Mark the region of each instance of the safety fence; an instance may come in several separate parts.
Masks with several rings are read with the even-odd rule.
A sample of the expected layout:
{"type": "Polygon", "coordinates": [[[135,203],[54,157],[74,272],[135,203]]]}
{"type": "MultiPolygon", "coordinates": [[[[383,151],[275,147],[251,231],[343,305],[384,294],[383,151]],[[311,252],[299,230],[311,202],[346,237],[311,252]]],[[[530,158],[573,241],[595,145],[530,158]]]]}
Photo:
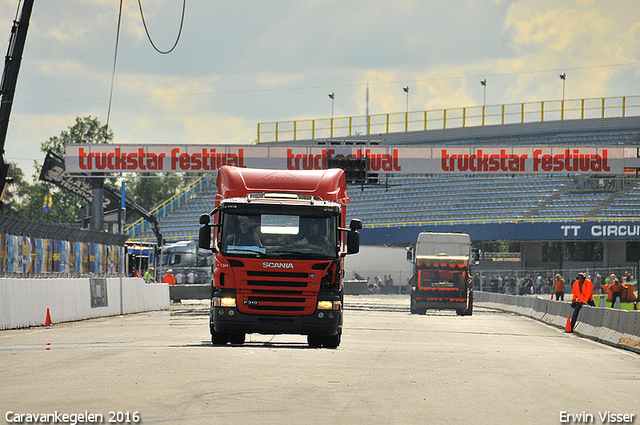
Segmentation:
{"type": "MultiPolygon", "coordinates": [[[[605,279],[612,274],[619,278],[624,277],[628,272],[632,276],[637,276],[638,267],[630,265],[624,267],[584,267],[578,268],[574,267],[558,268],[531,268],[527,269],[517,268],[510,269],[506,268],[496,269],[488,269],[477,266],[472,269],[472,275],[478,278],[474,286],[478,289],[489,292],[504,293],[517,295],[520,279],[528,277],[532,279],[535,288],[537,287],[538,275],[543,281],[539,293],[546,294],[550,294],[554,286],[546,286],[548,277],[554,278],[558,273],[565,281],[566,291],[571,292],[571,286],[577,277],[578,273],[584,273],[593,281],[596,291],[605,283],[605,279]],[[513,285],[509,286],[510,281],[513,281],[513,285]]],[[[637,282],[634,279],[628,283],[637,282]]]]}
{"type": "Polygon", "coordinates": [[[575,119],[583,119],[634,116],[640,115],[640,96],[626,96],[622,97],[594,98],[529,102],[507,104],[464,107],[442,109],[330,118],[258,123],[257,130],[257,142],[261,142],[343,137],[384,133],[416,131],[490,125],[575,119]]]}
{"type": "Polygon", "coordinates": [[[1,217],[0,222],[0,275],[11,277],[49,277],[64,276],[69,277],[92,276],[119,276],[125,274],[125,250],[124,246],[127,236],[39,223],[32,223],[16,219],[1,217]]]}
{"type": "MultiPolygon", "coordinates": [[[[583,306],[579,313],[577,323],[573,332],[620,348],[640,353],[640,311],[630,311],[599,307],[583,306]]],[[[566,329],[568,318],[574,313],[570,303],[539,298],[487,293],[488,292],[474,291],[474,303],[479,306],[502,310],[529,317],[551,325],[566,329]]]]}

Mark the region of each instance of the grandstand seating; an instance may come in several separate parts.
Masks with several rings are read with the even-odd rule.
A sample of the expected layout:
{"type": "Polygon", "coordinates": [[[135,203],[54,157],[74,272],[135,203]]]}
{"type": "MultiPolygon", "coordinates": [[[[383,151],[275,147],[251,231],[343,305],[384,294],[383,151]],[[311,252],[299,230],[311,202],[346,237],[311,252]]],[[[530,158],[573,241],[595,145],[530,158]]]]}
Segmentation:
{"type": "MultiPolygon", "coordinates": [[[[348,191],[351,201],[348,210],[348,219],[359,218],[366,225],[459,221],[508,222],[523,219],[574,219],[594,217],[594,211],[601,207],[597,217],[636,217],[640,202],[640,182],[631,182],[631,190],[587,193],[570,191],[572,180],[566,177],[541,176],[515,177],[508,176],[487,178],[464,175],[437,177],[413,175],[390,176],[376,186],[350,186],[348,191]]],[[[192,239],[198,235],[199,216],[213,209],[216,187],[211,187],[160,221],[160,227],[165,239],[169,241],[192,239]]],[[[153,235],[147,230],[139,239],[153,239],[153,235]]]]}

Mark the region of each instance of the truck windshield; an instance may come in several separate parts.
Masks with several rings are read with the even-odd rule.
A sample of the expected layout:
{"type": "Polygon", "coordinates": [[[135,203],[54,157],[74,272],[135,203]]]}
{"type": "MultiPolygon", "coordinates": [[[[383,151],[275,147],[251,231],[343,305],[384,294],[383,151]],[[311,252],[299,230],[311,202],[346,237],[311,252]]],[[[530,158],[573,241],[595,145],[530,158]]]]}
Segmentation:
{"type": "Polygon", "coordinates": [[[304,258],[336,258],[339,251],[338,225],[338,216],[323,217],[300,215],[288,212],[283,214],[239,214],[227,213],[222,216],[221,238],[220,245],[222,254],[279,257],[304,258]]]}

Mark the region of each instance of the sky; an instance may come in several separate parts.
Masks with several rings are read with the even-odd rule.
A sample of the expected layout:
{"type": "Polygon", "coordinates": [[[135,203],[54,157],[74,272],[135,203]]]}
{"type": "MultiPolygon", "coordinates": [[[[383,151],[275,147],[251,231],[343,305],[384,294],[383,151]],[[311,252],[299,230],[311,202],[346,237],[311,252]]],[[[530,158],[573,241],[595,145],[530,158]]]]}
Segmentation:
{"type": "MultiPolygon", "coordinates": [[[[367,110],[366,91],[369,86],[369,114],[405,112],[407,98],[410,111],[506,104],[561,99],[563,86],[558,74],[565,73],[565,99],[635,96],[640,95],[640,3],[636,0],[305,0],[187,0],[182,30],[176,48],[169,54],[158,54],[146,36],[137,0],[124,0],[115,71],[113,75],[119,7],[119,0],[37,0],[33,8],[5,145],[5,160],[19,164],[29,180],[35,160],[41,164],[46,156],[40,150],[41,144],[74,124],[76,117],[92,116],[113,129],[115,143],[138,144],[249,144],[257,139],[257,123],[331,117],[333,103],[334,117],[363,116],[367,110]],[[486,91],[479,82],[486,78],[486,91]],[[409,86],[409,96],[401,89],[409,86]]],[[[140,0],[151,40],[159,50],[171,50],[180,31],[183,0],[140,0]]],[[[0,0],[0,30],[7,49],[11,26],[18,9],[18,0],[0,0]]]]}

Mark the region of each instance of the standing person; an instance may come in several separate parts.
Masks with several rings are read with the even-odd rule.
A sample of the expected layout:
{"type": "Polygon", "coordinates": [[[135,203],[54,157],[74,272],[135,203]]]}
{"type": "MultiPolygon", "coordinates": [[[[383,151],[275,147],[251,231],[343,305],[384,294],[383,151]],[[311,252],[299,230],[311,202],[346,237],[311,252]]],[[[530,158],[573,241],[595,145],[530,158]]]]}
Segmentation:
{"type": "Polygon", "coordinates": [[[527,274],[526,277],[524,285],[524,291],[523,295],[528,295],[532,294],[533,283],[533,279],[531,278],[530,274],[527,274]]]}
{"type": "Polygon", "coordinates": [[[187,283],[192,284],[196,283],[195,282],[195,275],[194,271],[190,271],[187,275],[187,283]]]}
{"type": "Polygon", "coordinates": [[[546,285],[544,293],[547,294],[553,294],[554,290],[554,278],[551,272],[547,273],[546,285]]]}
{"type": "Polygon", "coordinates": [[[555,275],[554,284],[554,290],[556,301],[564,301],[565,288],[565,284],[564,280],[560,274],[555,275]]]}
{"type": "Polygon", "coordinates": [[[183,284],[184,282],[184,276],[182,272],[179,269],[175,275],[175,283],[178,284],[183,284]]]}
{"type": "Polygon", "coordinates": [[[148,271],[144,273],[143,279],[148,283],[155,283],[155,281],[153,275],[154,269],[153,267],[149,267],[148,271]]]}
{"type": "Polygon", "coordinates": [[[525,287],[525,278],[523,275],[523,277],[519,279],[518,286],[518,295],[524,295],[525,287]]]}
{"type": "Polygon", "coordinates": [[[616,300],[619,299],[622,303],[622,294],[625,288],[623,284],[617,279],[615,279],[615,280],[611,285],[609,288],[612,292],[612,297],[611,308],[615,307],[616,300]]]}
{"type": "Polygon", "coordinates": [[[176,281],[174,276],[173,273],[172,269],[168,269],[163,279],[163,283],[167,283],[169,285],[175,285],[176,281]]]}
{"type": "Polygon", "coordinates": [[[573,296],[571,305],[574,310],[571,319],[571,333],[573,331],[579,312],[583,305],[587,304],[591,306],[595,306],[593,299],[593,284],[591,280],[586,278],[584,273],[579,273],[577,279],[573,285],[572,292],[573,296]]]}

